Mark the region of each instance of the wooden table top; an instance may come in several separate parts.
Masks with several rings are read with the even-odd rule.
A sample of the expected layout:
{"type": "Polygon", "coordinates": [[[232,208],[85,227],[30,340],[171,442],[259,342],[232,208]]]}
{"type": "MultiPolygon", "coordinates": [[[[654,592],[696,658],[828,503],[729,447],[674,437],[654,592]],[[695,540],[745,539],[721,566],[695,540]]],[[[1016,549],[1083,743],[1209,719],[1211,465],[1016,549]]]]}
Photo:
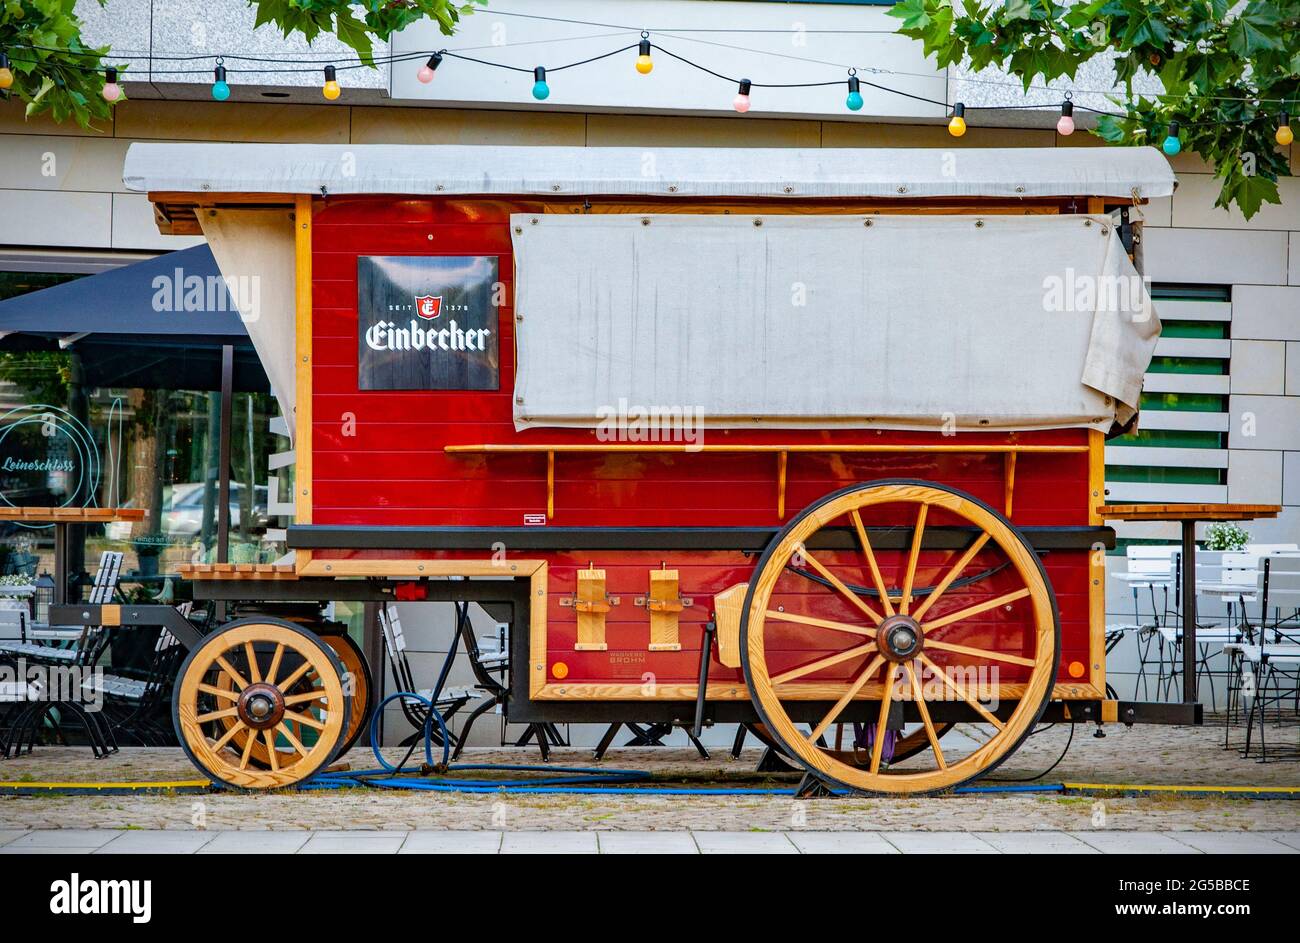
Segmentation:
{"type": "Polygon", "coordinates": [[[1281,510],[1279,505],[1249,504],[1125,504],[1103,505],[1097,508],[1097,513],[1107,519],[1135,521],[1214,521],[1247,520],[1277,517],[1281,510]]]}
{"type": "Polygon", "coordinates": [[[62,507],[60,508],[40,507],[16,507],[0,506],[0,521],[18,521],[38,523],[97,523],[119,521],[143,521],[147,512],[142,508],[62,507]]]}

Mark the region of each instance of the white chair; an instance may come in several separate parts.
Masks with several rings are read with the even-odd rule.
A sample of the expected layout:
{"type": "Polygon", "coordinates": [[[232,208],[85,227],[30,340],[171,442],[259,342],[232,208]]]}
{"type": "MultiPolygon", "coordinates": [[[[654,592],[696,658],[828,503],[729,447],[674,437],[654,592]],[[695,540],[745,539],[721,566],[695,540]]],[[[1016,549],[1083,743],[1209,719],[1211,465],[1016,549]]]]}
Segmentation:
{"type": "Polygon", "coordinates": [[[1246,737],[1243,755],[1249,755],[1255,719],[1259,720],[1260,762],[1268,762],[1266,735],[1268,707],[1276,707],[1275,724],[1284,724],[1283,707],[1290,702],[1293,715],[1300,715],[1300,624],[1295,614],[1300,601],[1300,552],[1282,552],[1263,557],[1259,587],[1260,617],[1257,642],[1239,645],[1234,649],[1242,666],[1243,684],[1254,688],[1253,692],[1243,689],[1242,696],[1253,695],[1246,725],[1246,737]]]}
{"type": "Polygon", "coordinates": [[[1170,590],[1175,581],[1174,559],[1179,549],[1177,545],[1130,545],[1126,551],[1126,570],[1111,573],[1110,577],[1127,585],[1131,590],[1133,602],[1133,622],[1106,624],[1106,652],[1110,652],[1129,635],[1134,636],[1138,657],[1138,671],[1134,683],[1135,696],[1140,685],[1143,698],[1149,697],[1148,669],[1153,641],[1157,641],[1159,661],[1156,686],[1159,697],[1164,678],[1164,641],[1156,633],[1167,620],[1170,590]],[[1149,598],[1151,608],[1149,617],[1142,612],[1143,598],[1149,598]]]}
{"type": "MultiPolygon", "coordinates": [[[[103,626],[45,626],[32,624],[27,630],[27,641],[0,641],[0,655],[26,658],[49,663],[82,665],[88,667],[94,664],[108,641],[103,626]]],[[[123,552],[105,551],[101,557],[86,603],[100,605],[111,603],[116,590],[123,557],[123,552]]]]}

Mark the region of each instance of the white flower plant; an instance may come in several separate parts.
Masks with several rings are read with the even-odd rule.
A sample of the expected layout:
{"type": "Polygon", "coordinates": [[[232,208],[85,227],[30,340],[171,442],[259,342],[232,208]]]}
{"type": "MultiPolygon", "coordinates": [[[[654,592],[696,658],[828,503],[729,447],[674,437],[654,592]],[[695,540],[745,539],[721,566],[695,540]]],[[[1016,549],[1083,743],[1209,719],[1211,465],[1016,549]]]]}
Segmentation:
{"type": "Polygon", "coordinates": [[[1217,522],[1209,525],[1206,530],[1205,549],[1215,551],[1240,551],[1246,547],[1250,539],[1250,534],[1236,522],[1217,522]]]}

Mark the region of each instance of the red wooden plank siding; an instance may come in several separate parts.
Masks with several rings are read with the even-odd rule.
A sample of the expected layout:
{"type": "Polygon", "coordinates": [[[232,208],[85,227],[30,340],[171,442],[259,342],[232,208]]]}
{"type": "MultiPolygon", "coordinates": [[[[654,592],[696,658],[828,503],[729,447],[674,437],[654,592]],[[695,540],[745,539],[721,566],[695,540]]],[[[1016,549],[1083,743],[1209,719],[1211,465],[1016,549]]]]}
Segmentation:
{"type": "MultiPolygon", "coordinates": [[[[445,445],[492,443],[597,443],[593,431],[568,429],[514,430],[512,415],[514,350],[512,260],[508,215],[534,209],[523,204],[459,199],[333,197],[318,203],[313,223],[313,408],[314,523],[325,525],[447,525],[520,526],[525,515],[546,512],[546,455],[446,455],[445,445]],[[357,391],[357,258],[384,255],[497,255],[507,295],[499,320],[501,387],[497,392],[357,391]],[[355,419],[355,435],[344,435],[347,419],[355,419]]],[[[595,555],[535,554],[551,561],[548,662],[565,661],[571,681],[639,681],[648,670],[662,683],[693,683],[698,669],[700,625],[710,617],[713,594],[748,578],[755,560],[740,554],[695,553],[649,554],[624,552],[595,555]],[[574,612],[558,602],[574,590],[574,572],[592,562],[608,570],[609,592],[625,598],[608,616],[609,652],[573,652],[574,612]],[[662,562],[681,571],[681,592],[696,601],[681,617],[681,653],[649,653],[647,614],[630,600],[648,591],[648,572],[662,562]]],[[[775,454],[650,454],[557,454],[554,526],[778,526],[778,516],[775,454]]],[[[917,453],[877,455],[794,454],[788,457],[787,518],[828,493],[853,482],[885,478],[920,478],[959,487],[1001,509],[1005,468],[1002,455],[917,453]]],[[[1087,454],[1022,454],[1016,464],[1014,522],[1023,525],[1086,525],[1089,515],[1087,454]]],[[[956,436],[852,430],[708,431],[707,443],[1003,443],[1087,445],[1085,430],[956,436]]],[[[1089,664],[1087,553],[1056,550],[1043,558],[1060,607],[1063,631],[1062,675],[1072,660],[1089,664]]],[[[1007,651],[1017,645],[1007,625],[1024,616],[1024,601],[1007,612],[990,613],[954,628],[949,640],[1007,651]]],[[[786,576],[779,587],[786,607],[842,619],[850,615],[823,591],[797,576],[786,576]]],[[[789,636],[793,659],[843,647],[843,638],[803,627],[789,636]]],[[[937,580],[949,552],[926,552],[917,585],[937,580]]],[[[864,582],[856,562],[846,557],[833,567],[847,580],[864,582]]],[[[936,615],[963,604],[956,590],[936,608],[936,615]]],[[[739,673],[715,664],[713,678],[739,680],[739,673]]],[[[857,664],[850,662],[816,679],[845,675],[857,664]]],[[[1002,665],[1002,681],[1019,680],[1014,666],[1002,665]]],[[[911,521],[886,517],[868,523],[909,526],[911,521]]],[[[316,553],[317,558],[360,555],[342,551],[316,553]]],[[[881,555],[895,566],[898,554],[881,555]]]]}

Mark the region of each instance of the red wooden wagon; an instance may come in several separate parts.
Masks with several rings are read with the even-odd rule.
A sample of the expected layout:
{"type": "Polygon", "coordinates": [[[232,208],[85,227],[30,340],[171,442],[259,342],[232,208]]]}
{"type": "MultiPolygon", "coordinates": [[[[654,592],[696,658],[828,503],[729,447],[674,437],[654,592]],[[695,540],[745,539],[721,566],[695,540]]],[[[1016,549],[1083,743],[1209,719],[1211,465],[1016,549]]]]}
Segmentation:
{"type": "Polygon", "coordinates": [[[356,647],[325,634],[322,621],[279,618],[288,603],[319,600],[469,599],[502,608],[514,625],[509,719],[522,722],[619,721],[747,724],[820,780],[874,793],[918,793],[962,784],[1000,764],[1041,721],[1191,720],[1191,708],[1153,713],[1107,696],[1104,644],[1103,438],[1134,420],[1141,380],[1160,328],[1131,263],[1134,205],[1173,191],[1169,166],[1153,149],[957,150],[771,150],[395,147],[143,144],[129,151],[126,184],[149,193],[164,232],[206,234],[226,277],[260,277],[262,305],[248,327],[297,436],[293,565],[194,565],[195,596],[238,602],[241,618],[204,635],[178,627],[192,650],[176,684],[176,728],[193,761],[214,780],[255,789],[296,783],[328,766],[363,725],[371,678],[356,647]],[[981,725],[985,741],[942,737],[962,720],[981,725]]]}

